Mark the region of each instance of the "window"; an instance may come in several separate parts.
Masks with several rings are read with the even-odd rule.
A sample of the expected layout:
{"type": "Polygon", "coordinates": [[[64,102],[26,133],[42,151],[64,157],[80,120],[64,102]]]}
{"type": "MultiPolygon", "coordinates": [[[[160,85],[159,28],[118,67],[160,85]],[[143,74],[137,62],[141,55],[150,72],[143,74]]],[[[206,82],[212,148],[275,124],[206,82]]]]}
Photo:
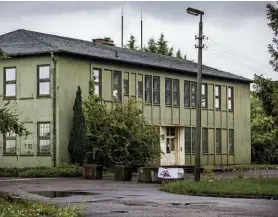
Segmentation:
{"type": "Polygon", "coordinates": [[[217,85],[215,87],[215,107],[216,109],[220,109],[221,107],[221,86],[217,85]]]}
{"type": "Polygon", "coordinates": [[[173,127],[167,127],[166,132],[166,153],[170,153],[171,151],[175,151],[175,128],[173,127]]]}
{"type": "Polygon", "coordinates": [[[93,69],[93,74],[94,90],[94,94],[98,96],[101,96],[101,70],[99,69],[93,69]]]}
{"type": "Polygon", "coordinates": [[[217,154],[221,153],[222,149],[221,151],[221,129],[216,129],[216,152],[217,154]]]}
{"type": "Polygon", "coordinates": [[[197,97],[197,82],[191,82],[191,107],[196,107],[197,97]]]}
{"type": "Polygon", "coordinates": [[[7,98],[15,98],[16,96],[16,68],[14,67],[12,68],[4,68],[4,97],[7,98]]]}
{"type": "Polygon", "coordinates": [[[234,130],[233,129],[229,129],[229,153],[232,154],[234,153],[234,130]]]}
{"type": "Polygon", "coordinates": [[[233,98],[234,96],[232,95],[234,95],[233,91],[233,87],[228,87],[228,108],[229,110],[233,110],[234,108],[234,103],[233,98]]]}
{"type": "Polygon", "coordinates": [[[190,107],[190,81],[184,81],[184,106],[186,107],[190,107]]]}
{"type": "Polygon", "coordinates": [[[203,128],[202,131],[202,152],[204,153],[208,153],[208,128],[203,128]]]}
{"type": "Polygon", "coordinates": [[[121,101],[122,99],[122,75],[120,71],[114,71],[113,74],[113,97],[114,101],[121,101]]]}
{"type": "Polygon", "coordinates": [[[152,76],[150,76],[146,75],[145,78],[145,102],[147,103],[151,103],[152,101],[152,76]]]}
{"type": "Polygon", "coordinates": [[[143,96],[143,82],[142,81],[138,81],[138,97],[142,98],[143,96]]]}
{"type": "Polygon", "coordinates": [[[202,84],[202,106],[203,108],[207,108],[207,84],[202,84]]]}
{"type": "Polygon", "coordinates": [[[43,154],[49,154],[50,152],[51,147],[50,140],[50,123],[48,122],[44,122],[42,123],[38,123],[38,153],[43,154]]]}
{"type": "Polygon", "coordinates": [[[16,134],[14,133],[10,133],[4,137],[4,154],[16,154],[16,134]]]}
{"type": "Polygon", "coordinates": [[[191,153],[191,129],[190,127],[186,127],[185,130],[185,141],[184,139],[185,143],[185,147],[184,150],[185,148],[185,153],[191,153]]]}
{"type": "Polygon", "coordinates": [[[179,80],[177,79],[173,79],[173,104],[174,106],[178,106],[180,105],[179,94],[179,80]]]}
{"type": "Polygon", "coordinates": [[[192,128],[192,153],[195,153],[196,147],[196,128],[192,128]]]}
{"type": "Polygon", "coordinates": [[[166,78],[165,81],[165,104],[167,105],[171,105],[172,103],[172,79],[166,78]]]}
{"type": "Polygon", "coordinates": [[[129,80],[128,79],[124,79],[124,93],[125,95],[129,95],[129,80]]]}
{"type": "Polygon", "coordinates": [[[153,77],[153,103],[156,104],[160,104],[160,78],[158,77],[153,77]]]}
{"type": "Polygon", "coordinates": [[[38,84],[37,95],[40,96],[50,96],[50,66],[48,65],[40,65],[42,66],[38,66],[38,84]]]}

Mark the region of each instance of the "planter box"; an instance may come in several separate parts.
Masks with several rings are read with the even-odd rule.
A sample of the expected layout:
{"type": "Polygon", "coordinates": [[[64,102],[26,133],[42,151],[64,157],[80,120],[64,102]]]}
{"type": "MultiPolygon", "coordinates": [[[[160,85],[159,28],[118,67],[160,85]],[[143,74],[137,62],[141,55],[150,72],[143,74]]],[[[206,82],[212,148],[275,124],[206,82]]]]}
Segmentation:
{"type": "Polygon", "coordinates": [[[120,165],[116,165],[114,168],[114,180],[117,181],[132,181],[132,167],[128,166],[120,165]]]}
{"type": "Polygon", "coordinates": [[[103,171],[103,167],[102,165],[92,164],[84,164],[83,167],[83,178],[86,179],[102,179],[103,171]]]}
{"type": "Polygon", "coordinates": [[[156,167],[140,167],[138,170],[138,182],[150,183],[154,183],[158,182],[158,168],[156,167]]]}

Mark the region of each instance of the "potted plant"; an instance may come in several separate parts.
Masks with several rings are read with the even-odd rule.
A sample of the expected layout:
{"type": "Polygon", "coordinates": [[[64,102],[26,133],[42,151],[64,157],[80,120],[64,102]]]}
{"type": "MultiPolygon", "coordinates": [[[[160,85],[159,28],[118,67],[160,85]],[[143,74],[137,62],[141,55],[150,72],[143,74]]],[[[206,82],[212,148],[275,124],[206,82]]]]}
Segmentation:
{"type": "Polygon", "coordinates": [[[83,166],[83,178],[86,179],[102,179],[103,173],[103,166],[99,164],[96,164],[94,160],[94,156],[93,152],[86,152],[85,157],[84,163],[83,166]]]}

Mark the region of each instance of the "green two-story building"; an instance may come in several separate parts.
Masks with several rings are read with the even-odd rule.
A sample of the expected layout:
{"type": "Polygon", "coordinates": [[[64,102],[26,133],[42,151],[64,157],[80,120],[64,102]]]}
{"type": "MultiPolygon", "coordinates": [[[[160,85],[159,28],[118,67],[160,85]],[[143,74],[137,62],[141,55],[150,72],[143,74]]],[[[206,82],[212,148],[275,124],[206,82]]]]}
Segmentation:
{"type": "MultiPolygon", "coordinates": [[[[160,126],[160,146],[163,153],[160,161],[161,165],[195,165],[194,152],[196,144],[196,96],[197,64],[190,61],[144,52],[131,50],[103,44],[24,30],[18,30],[0,36],[0,47],[9,54],[10,59],[0,60],[0,93],[2,100],[1,106],[8,102],[10,108],[15,110],[32,134],[26,138],[11,134],[0,136],[0,167],[56,166],[69,159],[67,146],[72,125],[73,105],[78,84],[81,88],[83,93],[83,99],[89,95],[89,81],[93,81],[95,85],[95,93],[103,97],[111,108],[114,104],[116,99],[125,102],[130,98],[134,98],[142,102],[143,115],[150,124],[160,126]]],[[[250,80],[243,77],[209,67],[203,65],[202,106],[202,152],[201,161],[202,165],[212,164],[217,165],[251,164],[250,125],[250,80]]]]}

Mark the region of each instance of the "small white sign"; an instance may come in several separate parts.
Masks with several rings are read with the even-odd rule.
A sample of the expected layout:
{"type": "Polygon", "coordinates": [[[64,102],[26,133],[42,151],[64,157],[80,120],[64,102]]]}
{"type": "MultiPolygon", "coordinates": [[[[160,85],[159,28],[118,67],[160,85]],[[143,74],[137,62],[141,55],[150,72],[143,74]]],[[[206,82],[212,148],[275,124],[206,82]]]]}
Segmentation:
{"type": "Polygon", "coordinates": [[[183,168],[167,168],[159,167],[158,174],[158,178],[169,179],[180,179],[184,177],[184,172],[183,168]]]}

